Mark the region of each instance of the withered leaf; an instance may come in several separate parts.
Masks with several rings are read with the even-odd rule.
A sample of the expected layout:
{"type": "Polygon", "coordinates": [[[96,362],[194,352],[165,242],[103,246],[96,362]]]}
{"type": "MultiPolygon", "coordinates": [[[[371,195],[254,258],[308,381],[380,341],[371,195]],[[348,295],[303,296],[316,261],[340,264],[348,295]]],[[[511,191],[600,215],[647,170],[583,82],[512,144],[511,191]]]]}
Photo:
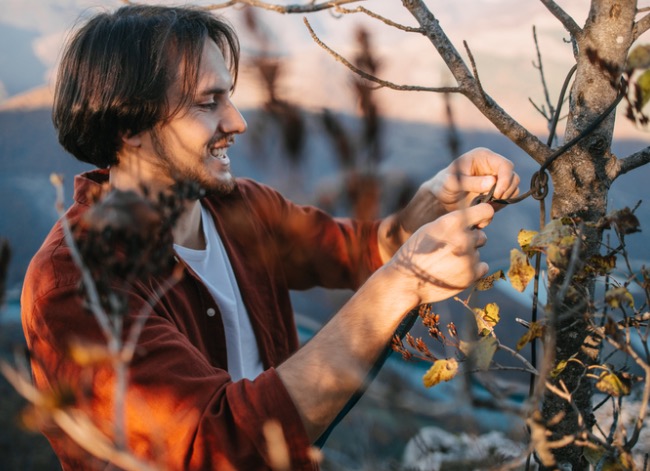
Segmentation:
{"type": "Polygon", "coordinates": [[[639,221],[630,208],[626,207],[625,208],[611,212],[601,220],[600,225],[601,228],[605,228],[615,226],[619,233],[626,235],[641,231],[639,221]]]}
{"type": "Polygon", "coordinates": [[[545,329],[545,325],[538,322],[532,322],[529,326],[528,330],[519,340],[516,345],[516,350],[519,351],[526,345],[535,339],[540,338],[544,335],[545,329]]]}
{"type": "Polygon", "coordinates": [[[519,292],[523,292],[528,284],[535,275],[535,270],[530,264],[525,254],[516,249],[512,249],[510,255],[510,268],[508,272],[508,277],[512,286],[519,292]]]}
{"type": "Polygon", "coordinates": [[[625,305],[632,307],[634,306],[634,300],[632,294],[624,287],[618,287],[608,290],[605,294],[605,302],[611,307],[616,309],[625,305]]]}
{"type": "Polygon", "coordinates": [[[530,243],[530,249],[542,250],[546,249],[550,246],[555,246],[562,248],[572,247],[575,240],[572,227],[570,226],[571,221],[564,218],[560,219],[555,219],[551,221],[545,226],[543,230],[536,234],[532,239],[530,243]]]}
{"type": "Polygon", "coordinates": [[[454,378],[458,372],[458,362],[453,358],[448,359],[442,359],[435,361],[423,377],[423,383],[425,387],[430,388],[442,382],[446,382],[454,378]]]}
{"type": "Polygon", "coordinates": [[[586,270],[589,273],[602,276],[607,274],[616,267],[616,255],[595,255],[590,257],[587,263],[586,270]]]}
{"type": "Polygon", "coordinates": [[[499,306],[495,303],[489,303],[483,309],[479,308],[473,308],[478,329],[479,335],[484,334],[486,330],[488,334],[500,320],[499,310],[500,312],[499,306]]]}
{"type": "Polygon", "coordinates": [[[492,274],[482,278],[476,282],[476,289],[479,291],[485,291],[491,289],[496,281],[501,280],[505,280],[505,276],[503,270],[499,270],[492,274]]]}

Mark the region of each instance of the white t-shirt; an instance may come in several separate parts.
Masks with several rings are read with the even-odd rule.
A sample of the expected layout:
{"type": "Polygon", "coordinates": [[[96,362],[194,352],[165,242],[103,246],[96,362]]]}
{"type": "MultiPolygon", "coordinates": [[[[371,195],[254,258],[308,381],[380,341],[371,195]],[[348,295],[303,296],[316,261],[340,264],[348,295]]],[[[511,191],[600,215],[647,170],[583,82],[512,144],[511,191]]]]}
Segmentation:
{"type": "MultiPolygon", "coordinates": [[[[243,302],[232,267],[211,215],[202,205],[201,207],[202,225],[206,243],[206,248],[202,250],[191,249],[174,244],[176,252],[195,272],[205,284],[219,308],[223,322],[225,333],[228,364],[228,371],[234,381],[244,378],[253,379],[263,372],[263,366],[255,337],[246,308],[243,302]]],[[[208,313],[203,315],[215,315],[212,311],[208,309],[208,313]]]]}

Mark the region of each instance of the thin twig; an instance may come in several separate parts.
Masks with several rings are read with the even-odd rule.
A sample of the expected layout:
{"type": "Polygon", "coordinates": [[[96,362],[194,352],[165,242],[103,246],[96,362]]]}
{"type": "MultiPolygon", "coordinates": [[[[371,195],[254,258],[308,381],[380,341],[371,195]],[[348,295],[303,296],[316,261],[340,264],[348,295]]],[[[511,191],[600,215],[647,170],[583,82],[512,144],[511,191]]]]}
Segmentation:
{"type": "Polygon", "coordinates": [[[315,33],[308,20],[306,18],[303,20],[313,40],[322,48],[335,58],[336,60],[344,65],[356,74],[365,79],[378,84],[383,87],[401,91],[420,91],[440,93],[460,93],[463,91],[458,87],[427,87],[408,85],[400,85],[387,81],[383,80],[360,69],[351,63],[320,40],[315,33]]]}
{"type": "Polygon", "coordinates": [[[413,27],[402,25],[382,16],[363,7],[357,7],[353,9],[345,8],[338,5],[333,8],[337,13],[346,14],[362,13],[368,16],[378,20],[386,24],[387,25],[406,32],[423,33],[423,28],[419,27],[413,27]]]}
{"type": "Polygon", "coordinates": [[[550,124],[551,118],[555,113],[554,107],[552,103],[551,103],[549,91],[545,76],[543,65],[542,58],[535,26],[533,26],[533,36],[534,42],[537,58],[537,64],[533,63],[533,67],[535,67],[539,72],[544,95],[547,106],[549,110],[549,114],[548,123],[550,128],[551,122],[550,124]]]}

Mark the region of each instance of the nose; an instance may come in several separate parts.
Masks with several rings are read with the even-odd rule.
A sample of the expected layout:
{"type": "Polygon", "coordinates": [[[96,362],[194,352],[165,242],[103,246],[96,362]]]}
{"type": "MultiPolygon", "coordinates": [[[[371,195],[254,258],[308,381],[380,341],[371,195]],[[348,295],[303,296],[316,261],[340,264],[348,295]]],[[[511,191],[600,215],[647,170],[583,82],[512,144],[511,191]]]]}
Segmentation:
{"type": "Polygon", "coordinates": [[[235,106],[229,98],[227,101],[227,106],[219,123],[219,131],[226,134],[240,134],[245,132],[247,128],[247,123],[236,106],[235,106]]]}

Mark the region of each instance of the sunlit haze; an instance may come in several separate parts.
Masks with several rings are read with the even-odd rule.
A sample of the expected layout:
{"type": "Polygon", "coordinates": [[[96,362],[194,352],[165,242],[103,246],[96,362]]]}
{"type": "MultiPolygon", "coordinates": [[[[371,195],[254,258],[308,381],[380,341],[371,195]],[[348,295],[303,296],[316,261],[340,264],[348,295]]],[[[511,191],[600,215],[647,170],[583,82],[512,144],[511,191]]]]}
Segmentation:
{"type": "MultiPolygon", "coordinates": [[[[484,89],[513,117],[539,134],[544,134],[546,122],[528,100],[545,105],[539,72],[534,66],[537,60],[533,36],[533,25],[536,29],[551,99],[554,103],[566,73],[572,65],[572,53],[567,34],[557,19],[538,1],[504,0],[472,0],[436,1],[428,0],[427,4],[465,59],[464,39],[475,58],[484,89]]],[[[0,0],[0,40],[16,47],[4,47],[0,53],[0,108],[11,103],[10,99],[42,84],[51,84],[62,44],[67,32],[81,16],[86,16],[100,8],[113,9],[123,3],[117,0],[0,0]]],[[[285,15],[259,10],[257,16],[271,40],[264,45],[245,32],[240,9],[230,8],[221,12],[236,25],[242,39],[244,63],[264,48],[270,53],[287,59],[281,90],[283,98],[300,102],[304,107],[316,109],[326,107],[354,113],[356,104],[350,85],[351,73],[312,40],[303,22],[304,15],[285,15]]],[[[367,28],[381,64],[378,74],[382,79],[397,84],[433,87],[455,85],[433,46],[423,35],[398,30],[363,14],[337,15],[327,11],[306,16],[321,39],[344,57],[352,59],[355,53],[355,32],[360,25],[367,28]]],[[[446,119],[440,95],[424,92],[405,92],[385,90],[378,91],[383,113],[393,118],[427,122],[442,122],[446,119]]],[[[255,107],[263,97],[257,78],[251,70],[244,67],[234,101],[243,109],[255,107]]],[[[416,26],[416,22],[398,0],[367,0],[359,4],[402,25],[416,26]]],[[[460,95],[453,98],[456,124],[466,128],[493,129],[491,125],[460,95]]],[[[588,12],[589,2],[585,0],[564,0],[557,2],[574,16],[578,24],[583,24],[588,12]]],[[[619,131],[626,135],[642,138],[648,135],[619,119],[619,131]]],[[[42,93],[32,96],[32,100],[48,100],[42,93]]],[[[302,3],[296,0],[272,2],[280,4],[302,3]]],[[[216,3],[197,1],[199,5],[216,3]]]]}

